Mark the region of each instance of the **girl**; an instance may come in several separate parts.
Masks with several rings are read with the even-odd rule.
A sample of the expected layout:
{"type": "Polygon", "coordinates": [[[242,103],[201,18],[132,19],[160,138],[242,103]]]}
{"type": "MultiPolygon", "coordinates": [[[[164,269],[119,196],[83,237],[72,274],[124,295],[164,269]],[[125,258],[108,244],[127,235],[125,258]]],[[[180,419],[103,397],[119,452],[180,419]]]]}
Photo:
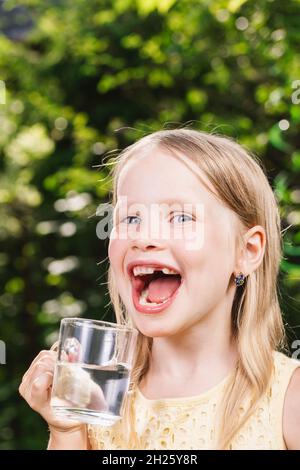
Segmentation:
{"type": "Polygon", "coordinates": [[[109,245],[109,291],[118,322],[135,326],[140,331],[132,377],[132,392],[128,396],[123,419],[109,428],[62,422],[53,417],[49,404],[49,391],[52,381],[55,353],[44,351],[38,355],[23,378],[19,393],[48,421],[50,432],[49,448],[136,449],[300,449],[300,362],[289,358],[281,352],[284,344],[284,331],[277,293],[277,278],[282,250],[279,212],[274,195],[263,170],[258,161],[240,146],[227,138],[187,129],[159,131],[144,137],[121,153],[113,170],[114,186],[113,198],[114,222],[109,245]]]}

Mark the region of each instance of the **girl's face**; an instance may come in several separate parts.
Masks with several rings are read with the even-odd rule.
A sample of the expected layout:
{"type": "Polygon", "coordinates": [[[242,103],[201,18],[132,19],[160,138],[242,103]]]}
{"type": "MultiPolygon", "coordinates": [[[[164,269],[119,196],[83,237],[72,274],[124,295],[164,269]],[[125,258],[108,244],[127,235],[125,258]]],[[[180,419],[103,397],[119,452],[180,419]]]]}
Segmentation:
{"type": "MultiPolygon", "coordinates": [[[[145,336],[156,337],[177,335],[205,319],[209,314],[225,308],[224,300],[229,292],[234,293],[234,288],[232,277],[235,267],[235,239],[236,221],[234,213],[223,205],[201,182],[197,175],[176,157],[157,148],[129,161],[122,170],[117,191],[117,203],[114,214],[114,224],[110,239],[108,254],[121,298],[136,326],[145,336]],[[134,281],[128,270],[135,262],[156,265],[162,270],[165,265],[179,272],[181,276],[169,275],[154,281],[152,274],[148,275],[149,282],[147,297],[150,306],[140,305],[139,291],[146,287],[145,277],[137,277],[134,281]],[[165,307],[160,303],[166,299],[165,307]],[[153,307],[154,300],[158,305],[153,307]]],[[[209,187],[215,192],[207,178],[203,175],[204,179],[209,187]]]]}

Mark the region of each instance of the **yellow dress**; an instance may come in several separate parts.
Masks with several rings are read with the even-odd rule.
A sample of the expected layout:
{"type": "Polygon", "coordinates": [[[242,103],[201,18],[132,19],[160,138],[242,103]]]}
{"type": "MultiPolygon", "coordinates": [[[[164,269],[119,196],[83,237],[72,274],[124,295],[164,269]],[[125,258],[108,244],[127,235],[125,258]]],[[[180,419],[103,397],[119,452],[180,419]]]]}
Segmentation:
{"type": "MultiPolygon", "coordinates": [[[[142,449],[161,450],[214,449],[216,445],[214,423],[215,411],[221,399],[224,388],[230,376],[227,376],[222,382],[200,395],[184,398],[159,399],[151,400],[144,397],[138,388],[134,392],[133,397],[135,410],[136,430],[142,442],[142,449]]],[[[283,409],[285,394],[292,375],[295,369],[300,366],[300,361],[290,358],[280,352],[274,352],[274,372],[269,390],[261,399],[258,407],[239,432],[232,442],[230,447],[234,450],[242,449],[279,450],[286,450],[282,427],[283,409]]],[[[120,421],[109,427],[104,427],[93,425],[88,425],[88,434],[92,449],[126,449],[120,428],[120,421]]]]}

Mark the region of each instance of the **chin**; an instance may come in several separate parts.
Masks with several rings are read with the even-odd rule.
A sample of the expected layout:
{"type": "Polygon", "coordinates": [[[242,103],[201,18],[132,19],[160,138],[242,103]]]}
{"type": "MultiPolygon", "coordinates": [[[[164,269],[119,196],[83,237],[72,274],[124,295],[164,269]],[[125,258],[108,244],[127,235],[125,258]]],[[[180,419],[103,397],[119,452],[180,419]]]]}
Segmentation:
{"type": "Polygon", "coordinates": [[[137,319],[135,314],[133,318],[136,328],[145,336],[153,338],[165,337],[169,337],[174,335],[178,332],[178,328],[175,327],[175,325],[170,325],[170,320],[165,322],[159,321],[155,321],[151,314],[151,318],[141,318],[137,319]]]}

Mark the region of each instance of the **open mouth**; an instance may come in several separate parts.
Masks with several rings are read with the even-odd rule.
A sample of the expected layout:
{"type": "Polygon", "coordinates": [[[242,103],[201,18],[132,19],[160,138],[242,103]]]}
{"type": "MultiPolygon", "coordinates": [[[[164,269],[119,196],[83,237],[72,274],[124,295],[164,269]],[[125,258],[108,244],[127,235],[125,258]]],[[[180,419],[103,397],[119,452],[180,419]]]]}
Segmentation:
{"type": "Polygon", "coordinates": [[[135,307],[140,311],[144,313],[157,313],[159,312],[171,304],[177,294],[182,283],[182,278],[181,274],[173,270],[167,268],[149,267],[142,267],[134,267],[131,271],[131,276],[133,299],[135,307]]]}

